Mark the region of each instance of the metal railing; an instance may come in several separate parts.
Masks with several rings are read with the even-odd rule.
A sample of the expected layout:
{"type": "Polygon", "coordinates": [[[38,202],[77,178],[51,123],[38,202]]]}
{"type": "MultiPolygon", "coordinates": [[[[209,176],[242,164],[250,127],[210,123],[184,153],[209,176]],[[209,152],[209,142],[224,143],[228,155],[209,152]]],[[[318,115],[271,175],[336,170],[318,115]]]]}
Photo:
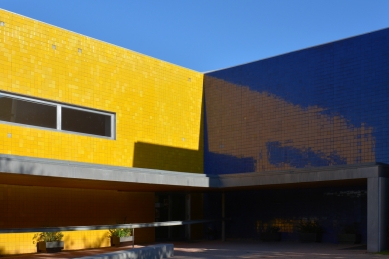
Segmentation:
{"type": "Polygon", "coordinates": [[[210,222],[221,221],[213,219],[214,220],[199,220],[177,221],[158,222],[146,223],[135,223],[127,224],[105,225],[79,226],[50,227],[28,228],[18,228],[0,229],[0,233],[20,233],[43,232],[48,232],[69,231],[74,231],[97,230],[105,230],[121,228],[131,228],[133,237],[133,247],[135,240],[135,228],[161,227],[196,224],[204,223],[208,223],[210,222]]]}

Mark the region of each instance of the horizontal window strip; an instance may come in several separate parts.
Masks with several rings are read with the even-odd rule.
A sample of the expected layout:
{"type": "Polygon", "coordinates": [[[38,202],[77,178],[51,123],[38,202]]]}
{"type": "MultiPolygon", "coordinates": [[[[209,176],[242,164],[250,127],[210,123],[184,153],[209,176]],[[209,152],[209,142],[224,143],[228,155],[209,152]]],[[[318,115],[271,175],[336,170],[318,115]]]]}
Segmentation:
{"type": "Polygon", "coordinates": [[[0,121],[59,130],[60,131],[72,132],[103,137],[114,138],[115,126],[115,114],[106,112],[101,112],[86,108],[82,108],[74,106],[51,102],[0,92],[0,121]]]}

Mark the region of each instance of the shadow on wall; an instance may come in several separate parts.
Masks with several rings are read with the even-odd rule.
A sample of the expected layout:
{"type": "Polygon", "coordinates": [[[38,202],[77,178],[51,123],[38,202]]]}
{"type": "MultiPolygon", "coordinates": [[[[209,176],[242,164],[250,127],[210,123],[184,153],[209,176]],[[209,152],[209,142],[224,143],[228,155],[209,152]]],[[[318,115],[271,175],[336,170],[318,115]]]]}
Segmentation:
{"type": "Polygon", "coordinates": [[[254,158],[250,157],[236,157],[232,155],[219,154],[210,152],[208,152],[204,160],[204,167],[208,169],[207,173],[214,174],[232,174],[236,173],[255,172],[255,162],[254,158]]]}
{"type": "Polygon", "coordinates": [[[65,231],[63,240],[65,245],[65,250],[85,249],[89,248],[93,248],[108,247],[110,244],[109,236],[108,235],[108,231],[105,233],[101,234],[97,234],[95,230],[95,232],[91,231],[76,231],[78,232],[65,231]]]}
{"type": "Polygon", "coordinates": [[[278,140],[273,142],[267,142],[266,145],[269,157],[269,162],[274,165],[279,165],[280,166],[287,161],[291,167],[299,168],[303,168],[308,166],[312,164],[316,166],[320,166],[337,165],[346,164],[347,160],[343,157],[341,157],[337,154],[336,150],[331,153],[327,155],[319,151],[315,152],[309,147],[304,150],[299,149],[292,146],[283,146],[278,140]]]}
{"type": "MultiPolygon", "coordinates": [[[[373,128],[363,123],[359,125],[354,125],[340,114],[327,114],[324,108],[316,106],[302,107],[287,101],[280,97],[267,92],[260,92],[216,78],[205,76],[204,80],[205,104],[206,115],[205,120],[205,173],[210,174],[230,172],[233,166],[224,163],[220,156],[228,157],[236,159],[234,173],[246,171],[252,166],[255,172],[317,166],[325,166],[371,162],[375,162],[375,139],[373,135],[373,128]]],[[[233,159],[229,160],[233,164],[233,159]]]]}
{"type": "MultiPolygon", "coordinates": [[[[209,137],[216,138],[214,137],[222,138],[221,133],[222,135],[222,127],[216,131],[216,135],[210,135],[208,131],[210,130],[207,121],[209,117],[207,114],[207,108],[205,104],[205,96],[203,99],[204,106],[203,110],[205,115],[203,120],[204,122],[204,172],[207,174],[219,175],[220,174],[229,174],[250,172],[254,172],[256,168],[255,167],[256,162],[254,157],[237,156],[230,154],[226,154],[219,152],[210,152],[209,147],[210,147],[209,142],[210,143],[209,137]]],[[[221,141],[219,146],[220,150],[224,149],[224,145],[221,141]]],[[[216,139],[212,139],[211,142],[215,143],[219,140],[216,139]]],[[[221,125],[214,125],[218,127],[221,127],[221,125]]]]}
{"type": "Polygon", "coordinates": [[[85,248],[96,248],[103,247],[103,246],[108,244],[108,241],[106,240],[109,240],[108,233],[107,234],[100,237],[96,237],[94,240],[90,240],[90,237],[88,237],[88,238],[84,236],[82,239],[84,249],[85,248]]]}
{"type": "Polygon", "coordinates": [[[144,168],[173,171],[182,172],[199,173],[203,172],[202,160],[203,162],[203,152],[196,150],[192,150],[181,148],[172,147],[164,146],[141,142],[136,142],[134,149],[133,167],[144,168]]]}
{"type": "Polygon", "coordinates": [[[198,139],[198,145],[196,146],[197,150],[175,147],[154,144],[143,142],[136,142],[134,145],[133,167],[153,169],[173,171],[181,172],[200,173],[204,173],[203,159],[204,161],[203,142],[203,135],[204,107],[201,110],[201,117],[198,139]]]}

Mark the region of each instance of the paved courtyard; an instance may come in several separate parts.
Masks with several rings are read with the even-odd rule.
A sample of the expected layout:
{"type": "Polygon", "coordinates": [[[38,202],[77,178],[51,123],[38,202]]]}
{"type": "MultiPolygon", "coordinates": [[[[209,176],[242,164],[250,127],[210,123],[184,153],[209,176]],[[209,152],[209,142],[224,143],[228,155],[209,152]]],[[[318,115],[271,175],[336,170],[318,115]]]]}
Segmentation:
{"type": "Polygon", "coordinates": [[[291,258],[295,259],[316,258],[357,258],[389,258],[389,256],[366,253],[366,245],[341,245],[333,244],[311,243],[287,242],[269,242],[237,241],[233,242],[229,241],[225,242],[213,241],[215,242],[183,243],[175,243],[175,254],[174,258],[179,259],[210,259],[233,258],[291,258]]]}
{"type": "MultiPolygon", "coordinates": [[[[366,258],[389,258],[389,256],[369,253],[366,252],[366,245],[344,245],[316,243],[282,242],[277,243],[253,241],[229,241],[225,242],[217,241],[195,241],[193,242],[175,242],[175,259],[210,259],[243,258],[247,259],[258,258],[287,258],[296,259],[317,258],[321,259],[328,258],[336,259],[349,258],[359,259],[366,258]]],[[[39,259],[46,258],[73,258],[85,256],[89,256],[121,250],[129,249],[132,247],[126,247],[122,248],[110,248],[92,249],[76,251],[66,251],[55,254],[35,254],[1,257],[4,258],[24,259],[29,258],[39,259]]]]}

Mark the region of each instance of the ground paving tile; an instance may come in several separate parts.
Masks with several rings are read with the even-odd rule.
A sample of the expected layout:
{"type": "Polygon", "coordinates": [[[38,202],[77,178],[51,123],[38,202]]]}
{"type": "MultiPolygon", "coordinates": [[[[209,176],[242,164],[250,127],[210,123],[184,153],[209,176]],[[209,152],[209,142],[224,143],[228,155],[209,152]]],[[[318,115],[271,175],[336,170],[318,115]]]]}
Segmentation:
{"type": "MultiPolygon", "coordinates": [[[[327,258],[336,259],[351,258],[355,259],[374,258],[389,258],[389,256],[370,253],[366,252],[366,245],[344,245],[320,243],[277,242],[239,241],[203,241],[181,242],[173,242],[175,247],[175,259],[218,259],[235,258],[239,259],[268,258],[304,259],[311,258],[316,258],[323,259],[327,258]]],[[[131,245],[130,247],[89,249],[73,251],[64,251],[60,253],[53,254],[45,253],[10,256],[3,257],[1,258],[18,259],[34,258],[32,259],[54,258],[58,259],[73,258],[85,256],[89,256],[121,250],[132,249],[131,245]]],[[[138,248],[143,246],[134,246],[138,248]]]]}
{"type": "Polygon", "coordinates": [[[311,243],[285,242],[279,242],[273,243],[269,242],[235,241],[233,242],[229,241],[225,242],[215,241],[214,242],[184,243],[175,243],[175,254],[174,258],[179,259],[214,259],[237,258],[244,258],[248,259],[257,258],[288,258],[295,259],[318,258],[322,259],[327,258],[337,259],[344,258],[353,258],[357,259],[368,258],[389,258],[389,256],[367,253],[366,249],[366,245],[341,245],[333,244],[311,243]]]}
{"type": "MultiPolygon", "coordinates": [[[[122,250],[132,249],[132,244],[131,246],[115,247],[109,247],[92,249],[74,250],[67,250],[57,253],[39,253],[31,254],[15,255],[0,257],[3,259],[25,259],[29,258],[36,259],[53,258],[60,259],[75,258],[87,256],[91,256],[99,254],[108,253],[117,251],[122,250]]],[[[144,247],[142,246],[135,245],[135,248],[140,247],[144,247]]]]}

